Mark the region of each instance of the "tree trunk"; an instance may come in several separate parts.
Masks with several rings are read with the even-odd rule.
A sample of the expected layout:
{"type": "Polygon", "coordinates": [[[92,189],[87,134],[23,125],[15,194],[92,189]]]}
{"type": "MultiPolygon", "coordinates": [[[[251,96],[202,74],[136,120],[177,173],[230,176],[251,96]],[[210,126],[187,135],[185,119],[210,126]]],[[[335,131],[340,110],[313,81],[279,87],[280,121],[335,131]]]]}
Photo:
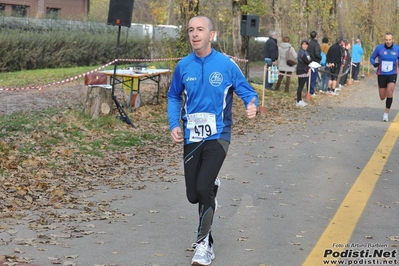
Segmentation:
{"type": "Polygon", "coordinates": [[[274,29],[276,31],[277,35],[277,39],[280,40],[284,37],[282,32],[281,21],[282,17],[281,10],[280,1],[273,1],[272,4],[273,5],[272,8],[273,16],[272,14],[273,19],[274,29]]]}
{"type": "Polygon", "coordinates": [[[84,109],[85,113],[90,115],[94,118],[99,118],[97,117],[103,116],[110,115],[112,110],[112,106],[113,102],[111,93],[111,89],[104,88],[99,86],[88,86],[87,90],[86,101],[84,109]]]}
{"type": "Polygon", "coordinates": [[[168,15],[167,23],[168,25],[172,24],[170,20],[173,17],[174,13],[174,6],[175,2],[174,0],[170,0],[169,2],[168,15]]]}
{"type": "Polygon", "coordinates": [[[233,56],[240,58],[244,56],[241,51],[242,43],[242,37],[240,34],[240,30],[242,13],[239,5],[240,4],[233,0],[232,5],[232,29],[233,49],[233,56]]]}

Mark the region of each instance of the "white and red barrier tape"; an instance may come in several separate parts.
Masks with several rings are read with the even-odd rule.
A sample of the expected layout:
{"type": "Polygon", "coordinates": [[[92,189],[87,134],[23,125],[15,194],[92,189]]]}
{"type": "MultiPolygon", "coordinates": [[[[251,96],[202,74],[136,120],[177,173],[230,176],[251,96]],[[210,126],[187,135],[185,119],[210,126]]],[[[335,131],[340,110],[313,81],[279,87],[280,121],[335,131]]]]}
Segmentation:
{"type": "Polygon", "coordinates": [[[305,74],[302,74],[298,75],[294,73],[295,74],[289,74],[280,72],[279,70],[275,71],[276,70],[268,70],[270,69],[266,70],[269,72],[276,73],[279,75],[283,76],[292,77],[309,77],[311,69],[309,69],[309,72],[305,74]]]}
{"type": "MultiPolygon", "coordinates": [[[[102,66],[85,73],[78,75],[65,79],[51,83],[43,85],[32,86],[18,87],[0,87],[0,91],[11,91],[28,90],[37,89],[40,91],[47,87],[63,84],[74,81],[80,78],[84,77],[88,74],[96,72],[115,63],[116,59],[102,66]]],[[[167,61],[174,61],[182,59],[180,58],[165,58],[163,59],[117,59],[118,61],[127,62],[148,62],[167,61]]]]}
{"type": "Polygon", "coordinates": [[[177,61],[183,58],[166,58],[164,59],[119,59],[119,61],[128,62],[152,62],[169,61],[177,61]]]}
{"type": "MultiPolygon", "coordinates": [[[[88,74],[96,72],[115,63],[116,59],[102,66],[85,73],[78,75],[65,79],[51,83],[43,85],[32,86],[18,87],[0,87],[0,91],[9,91],[28,90],[37,89],[40,91],[47,87],[63,84],[74,81],[80,78],[84,77],[88,74]]],[[[162,58],[160,59],[117,59],[118,61],[125,62],[150,62],[171,61],[177,61],[181,59],[182,58],[162,58]]],[[[241,62],[248,62],[248,60],[246,59],[241,59],[236,57],[230,56],[228,57],[232,58],[234,61],[241,62]]],[[[280,74],[278,75],[284,75],[288,76],[288,74],[278,73],[280,74]]],[[[309,76],[306,74],[302,75],[299,75],[304,77],[309,76]]]]}
{"type": "Polygon", "coordinates": [[[92,73],[109,66],[113,64],[115,61],[116,60],[113,61],[108,63],[102,66],[91,71],[62,80],[47,84],[43,85],[33,86],[19,87],[11,88],[13,87],[8,87],[0,88],[0,91],[10,91],[23,90],[38,89],[40,92],[43,88],[47,87],[51,87],[50,86],[63,84],[74,81],[87,75],[88,74],[92,73]]]}

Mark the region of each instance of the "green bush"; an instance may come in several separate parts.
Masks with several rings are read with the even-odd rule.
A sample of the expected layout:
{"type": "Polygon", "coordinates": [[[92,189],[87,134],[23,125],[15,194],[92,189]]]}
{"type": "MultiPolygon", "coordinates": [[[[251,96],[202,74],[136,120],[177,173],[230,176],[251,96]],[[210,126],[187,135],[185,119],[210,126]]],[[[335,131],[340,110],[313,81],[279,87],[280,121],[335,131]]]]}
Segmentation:
{"type": "MultiPolygon", "coordinates": [[[[86,32],[72,31],[55,31],[43,32],[12,30],[9,30],[0,34],[0,54],[2,55],[0,63],[0,69],[12,72],[15,71],[39,69],[52,68],[60,68],[82,66],[96,66],[107,63],[115,59],[116,55],[117,37],[117,31],[92,34],[86,32]]],[[[150,46],[150,40],[147,38],[134,38],[134,36],[122,37],[120,43],[120,48],[118,54],[118,58],[150,58],[151,54],[150,46]]]]}
{"type": "MultiPolygon", "coordinates": [[[[19,29],[5,28],[0,29],[0,71],[12,72],[17,71],[41,69],[67,68],[71,67],[92,66],[99,66],[105,64],[114,60],[116,56],[116,51],[118,36],[118,30],[116,26],[115,30],[91,31],[59,30],[48,30],[29,28],[19,29]]],[[[137,37],[132,34],[128,35],[126,31],[121,32],[118,54],[118,58],[131,59],[170,58],[179,58],[184,56],[190,51],[188,43],[183,34],[179,39],[165,38],[160,41],[156,41],[152,42],[148,37],[137,37]]],[[[263,47],[264,43],[256,42],[251,39],[249,47],[249,55],[248,57],[250,61],[263,61],[263,47]]],[[[218,50],[232,55],[231,45],[225,46],[221,50],[222,39],[212,45],[218,50]]],[[[173,69],[176,63],[176,59],[168,63],[168,68],[173,69]]]]}

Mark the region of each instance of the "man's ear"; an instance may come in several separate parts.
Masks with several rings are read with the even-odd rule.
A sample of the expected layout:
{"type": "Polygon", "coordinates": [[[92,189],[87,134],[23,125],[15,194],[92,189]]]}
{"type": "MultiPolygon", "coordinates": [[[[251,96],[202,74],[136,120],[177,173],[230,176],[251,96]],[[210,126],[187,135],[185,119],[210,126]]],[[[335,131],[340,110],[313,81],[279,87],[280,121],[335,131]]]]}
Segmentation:
{"type": "Polygon", "coordinates": [[[216,32],[214,29],[212,32],[211,30],[210,38],[210,42],[211,42],[215,39],[216,33],[216,32]]]}

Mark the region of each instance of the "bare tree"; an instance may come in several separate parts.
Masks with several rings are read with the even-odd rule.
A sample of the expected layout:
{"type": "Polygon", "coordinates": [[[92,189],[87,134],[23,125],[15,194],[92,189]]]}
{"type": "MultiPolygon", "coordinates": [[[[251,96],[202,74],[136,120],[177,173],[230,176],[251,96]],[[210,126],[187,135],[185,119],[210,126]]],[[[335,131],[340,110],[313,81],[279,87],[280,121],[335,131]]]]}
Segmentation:
{"type": "Polygon", "coordinates": [[[280,38],[281,40],[282,34],[281,22],[282,16],[280,4],[281,0],[272,0],[272,5],[271,9],[272,13],[271,15],[273,27],[277,34],[279,40],[280,38]]]}
{"type": "MultiPolygon", "coordinates": [[[[397,39],[399,35],[399,0],[388,0],[384,1],[370,0],[268,0],[171,0],[167,1],[151,0],[135,0],[133,16],[133,21],[137,23],[159,24],[161,21],[168,24],[181,25],[183,36],[187,36],[186,29],[188,21],[192,16],[200,14],[212,17],[218,34],[219,47],[223,47],[225,51],[232,51],[233,55],[240,58],[245,58],[248,38],[243,38],[240,31],[242,14],[259,15],[259,30],[263,36],[271,29],[276,29],[279,39],[283,36],[289,36],[293,42],[299,43],[300,38],[309,37],[309,32],[313,30],[317,31],[320,38],[324,36],[334,39],[342,34],[347,38],[360,37],[365,47],[371,47],[381,41],[386,31],[391,31],[397,39]]],[[[102,0],[91,0],[89,19],[93,21],[106,21],[109,3],[102,0]]]]}
{"type": "Polygon", "coordinates": [[[245,47],[247,47],[247,43],[243,43],[243,39],[240,33],[241,23],[242,14],[241,7],[242,5],[246,4],[246,0],[242,0],[238,1],[234,0],[232,2],[232,32],[233,50],[234,56],[242,58],[245,56],[245,47]]]}

